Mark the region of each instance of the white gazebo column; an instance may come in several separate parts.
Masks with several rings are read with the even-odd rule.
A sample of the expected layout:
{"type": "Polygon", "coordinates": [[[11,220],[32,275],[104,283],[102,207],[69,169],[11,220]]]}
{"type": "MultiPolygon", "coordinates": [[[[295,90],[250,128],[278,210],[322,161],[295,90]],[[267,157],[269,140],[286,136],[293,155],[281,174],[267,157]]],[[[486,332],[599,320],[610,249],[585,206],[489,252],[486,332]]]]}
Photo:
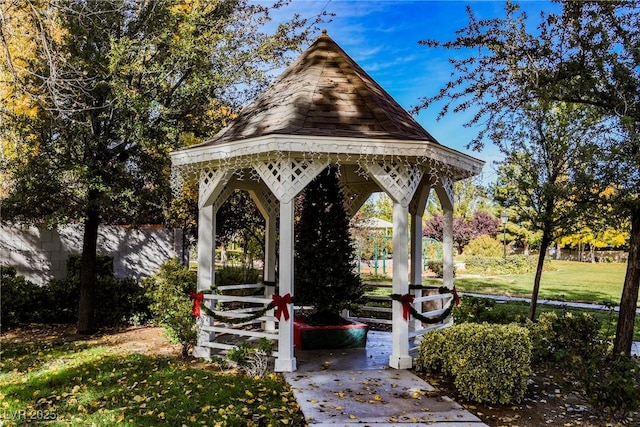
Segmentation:
{"type": "MultiPolygon", "coordinates": [[[[279,201],[280,230],[279,253],[279,294],[282,298],[288,294],[294,297],[294,198],[301,191],[329,164],[327,159],[315,160],[283,157],[269,162],[257,161],[253,163],[253,167],[264,183],[279,201]]],[[[275,370],[279,372],[291,372],[296,370],[296,359],[294,355],[293,321],[294,309],[294,304],[286,304],[289,315],[288,320],[283,316],[279,319],[278,356],[275,361],[275,370]]]]}
{"type": "MultiPolygon", "coordinates": [[[[422,216],[415,213],[411,213],[410,218],[411,225],[410,226],[410,259],[410,285],[418,286],[422,286],[422,216]]],[[[410,330],[416,330],[421,328],[422,324],[419,319],[415,319],[410,325],[410,330]]],[[[411,291],[415,298],[420,298],[423,296],[422,289],[423,288],[417,287],[411,291]]]]}
{"type": "Polygon", "coordinates": [[[415,213],[412,213],[410,217],[410,227],[411,231],[410,236],[410,254],[411,258],[410,265],[410,283],[414,285],[422,285],[422,216],[415,213]]]}
{"type": "MultiPolygon", "coordinates": [[[[213,205],[207,205],[199,208],[198,237],[198,258],[197,281],[197,291],[201,292],[210,290],[214,284],[215,276],[215,214],[213,205]]],[[[209,359],[211,358],[211,348],[205,345],[213,340],[215,333],[203,330],[202,326],[213,326],[214,319],[201,312],[201,316],[196,320],[197,334],[197,341],[192,353],[194,357],[209,359]]]]}
{"type": "MultiPolygon", "coordinates": [[[[294,203],[292,199],[287,202],[280,202],[280,234],[279,257],[279,287],[280,297],[289,294],[294,297],[294,203]]],[[[293,304],[288,304],[289,316],[287,320],[283,315],[279,321],[278,357],[275,361],[275,370],[278,372],[292,372],[296,370],[296,360],[293,349],[293,314],[294,316],[293,304]]]]}
{"type": "MultiPolygon", "coordinates": [[[[408,207],[398,202],[393,201],[393,272],[392,279],[393,293],[400,295],[407,295],[409,290],[408,283],[408,207]]],[[[412,359],[409,354],[408,335],[408,320],[403,317],[403,304],[399,301],[392,301],[392,353],[389,359],[389,366],[396,369],[408,369],[412,367],[412,359]]]]}
{"type": "MultiPolygon", "coordinates": [[[[431,187],[428,183],[424,182],[418,189],[410,205],[409,210],[411,216],[410,253],[411,260],[410,265],[410,284],[415,285],[422,285],[422,254],[423,250],[422,241],[422,219],[431,187]]],[[[422,322],[416,318],[412,325],[413,330],[422,328],[422,322]]],[[[423,296],[421,288],[416,288],[413,292],[415,298],[420,298],[423,296]]]]}
{"type": "MultiPolygon", "coordinates": [[[[409,278],[408,237],[409,233],[408,222],[409,205],[424,176],[424,171],[421,166],[404,162],[382,160],[363,165],[369,174],[391,198],[393,203],[393,293],[402,296],[408,296],[409,292],[408,282],[409,278]]],[[[392,353],[389,359],[389,366],[396,369],[408,369],[412,367],[412,359],[409,353],[409,343],[408,336],[410,320],[405,318],[403,314],[403,302],[393,300],[392,305],[392,353]]]]}
{"type": "MultiPolygon", "coordinates": [[[[249,190],[249,193],[265,220],[265,237],[264,258],[263,279],[266,285],[264,292],[265,298],[270,299],[274,295],[276,279],[276,264],[277,260],[276,251],[277,233],[278,205],[278,201],[268,188],[262,182],[249,190]]],[[[274,321],[265,321],[262,328],[267,331],[274,331],[276,326],[274,321]]],[[[274,310],[267,311],[267,316],[273,316],[274,310]]]]}
{"type": "MultiPolygon", "coordinates": [[[[264,266],[263,279],[267,286],[265,286],[265,297],[270,299],[273,295],[275,290],[275,283],[276,279],[275,275],[276,271],[276,234],[276,215],[269,215],[265,220],[265,247],[264,252],[265,262],[264,266]]],[[[271,331],[275,330],[275,322],[271,321],[266,321],[264,324],[264,330],[271,331]]]]}
{"type": "Polygon", "coordinates": [[[450,289],[453,289],[453,272],[454,268],[453,253],[454,249],[453,228],[453,209],[454,205],[453,182],[450,178],[442,177],[436,186],[436,191],[444,211],[443,218],[443,285],[450,289]]]}

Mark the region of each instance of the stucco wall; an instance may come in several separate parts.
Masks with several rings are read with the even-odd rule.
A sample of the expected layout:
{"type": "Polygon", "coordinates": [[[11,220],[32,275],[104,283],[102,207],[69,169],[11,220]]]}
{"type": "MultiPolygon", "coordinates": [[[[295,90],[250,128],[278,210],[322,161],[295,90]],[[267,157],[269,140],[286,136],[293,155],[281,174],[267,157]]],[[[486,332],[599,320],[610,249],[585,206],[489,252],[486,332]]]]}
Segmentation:
{"type": "MultiPolygon", "coordinates": [[[[35,227],[0,226],[0,264],[14,266],[18,274],[37,284],[43,284],[53,278],[63,278],[66,273],[66,261],[70,254],[81,254],[83,230],[81,226],[68,226],[52,230],[35,227]]],[[[177,256],[176,248],[180,248],[180,237],[176,231],[159,228],[146,228],[136,229],[114,226],[104,226],[99,229],[98,254],[113,256],[116,278],[132,277],[137,279],[155,273],[160,265],[166,260],[177,256]]]]}

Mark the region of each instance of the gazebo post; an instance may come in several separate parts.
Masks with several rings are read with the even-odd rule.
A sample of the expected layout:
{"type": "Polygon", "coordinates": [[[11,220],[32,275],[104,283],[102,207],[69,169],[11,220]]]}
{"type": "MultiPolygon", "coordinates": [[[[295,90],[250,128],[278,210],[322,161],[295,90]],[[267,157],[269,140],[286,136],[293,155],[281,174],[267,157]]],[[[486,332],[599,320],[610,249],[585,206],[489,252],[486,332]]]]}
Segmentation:
{"type": "MultiPolygon", "coordinates": [[[[404,295],[408,294],[408,207],[394,200],[393,205],[393,250],[394,260],[392,281],[393,291],[394,294],[404,295]]],[[[392,343],[392,352],[389,359],[389,366],[396,369],[408,369],[412,367],[412,359],[409,354],[408,331],[408,320],[403,317],[403,304],[398,301],[393,301],[392,308],[392,322],[393,326],[392,343]]]]}
{"type": "Polygon", "coordinates": [[[443,255],[443,285],[450,289],[453,289],[454,264],[453,257],[454,246],[453,231],[453,210],[454,206],[453,187],[453,181],[449,178],[445,177],[441,177],[440,181],[436,187],[436,191],[443,209],[443,255]]]}
{"type": "MultiPolygon", "coordinates": [[[[264,256],[265,260],[264,269],[264,281],[266,282],[275,283],[276,243],[276,216],[272,213],[265,218],[265,243],[264,256]]],[[[275,286],[265,286],[265,298],[271,298],[275,290],[275,286]]],[[[264,325],[265,330],[271,331],[275,330],[275,322],[271,321],[267,321],[264,325]]]]}
{"type": "MultiPolygon", "coordinates": [[[[410,267],[410,284],[415,285],[422,285],[422,255],[423,250],[422,241],[422,219],[431,187],[428,183],[425,183],[418,188],[409,209],[411,216],[410,254],[411,258],[410,267]]],[[[422,328],[422,322],[416,318],[411,325],[411,330],[416,330],[422,328]]],[[[416,288],[413,292],[415,298],[420,298],[423,296],[422,289],[416,288]]]]}
{"type": "MultiPolygon", "coordinates": [[[[215,210],[213,204],[203,206],[199,208],[198,237],[198,258],[197,281],[197,291],[201,292],[210,290],[215,282],[215,210]]],[[[193,350],[193,357],[211,359],[211,348],[205,345],[213,340],[214,332],[208,332],[202,329],[203,326],[213,326],[214,319],[203,313],[197,320],[197,340],[196,345],[193,350]]],[[[210,302],[205,302],[205,304],[210,304],[210,302]]]]}
{"type": "MultiPolygon", "coordinates": [[[[265,235],[264,258],[263,279],[265,283],[269,281],[269,285],[265,286],[264,295],[267,299],[272,298],[275,292],[275,283],[276,279],[275,275],[277,258],[276,253],[277,229],[276,222],[278,218],[278,204],[273,202],[273,197],[268,197],[271,193],[269,189],[263,184],[258,184],[248,192],[265,220],[265,235]]],[[[267,331],[274,331],[276,328],[274,321],[269,320],[263,322],[263,328],[267,331]]],[[[269,310],[266,315],[273,316],[274,310],[269,310]]]]}
{"type": "MultiPolygon", "coordinates": [[[[279,293],[281,297],[289,293],[293,298],[294,290],[293,282],[294,278],[294,201],[291,199],[287,201],[280,201],[280,233],[279,256],[279,293]]],[[[296,370],[296,359],[294,355],[293,328],[293,314],[294,316],[293,304],[288,304],[286,309],[290,311],[288,320],[283,315],[279,321],[278,357],[275,361],[275,371],[280,372],[292,372],[296,370]]]]}

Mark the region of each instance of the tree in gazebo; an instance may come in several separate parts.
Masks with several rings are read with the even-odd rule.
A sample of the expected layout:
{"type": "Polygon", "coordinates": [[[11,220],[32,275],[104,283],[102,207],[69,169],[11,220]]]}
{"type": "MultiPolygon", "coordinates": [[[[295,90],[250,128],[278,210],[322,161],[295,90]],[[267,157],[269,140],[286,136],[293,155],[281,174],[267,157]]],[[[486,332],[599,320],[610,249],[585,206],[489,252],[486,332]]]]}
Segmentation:
{"type": "Polygon", "coordinates": [[[340,317],[340,311],[349,308],[362,297],[364,291],[360,277],[353,270],[356,261],[353,242],[349,230],[349,220],[343,204],[343,195],[340,188],[336,168],[330,167],[322,172],[307,187],[302,195],[300,218],[296,225],[295,260],[295,296],[296,304],[313,306],[315,311],[306,318],[308,324],[340,324],[346,321],[340,317]]]}

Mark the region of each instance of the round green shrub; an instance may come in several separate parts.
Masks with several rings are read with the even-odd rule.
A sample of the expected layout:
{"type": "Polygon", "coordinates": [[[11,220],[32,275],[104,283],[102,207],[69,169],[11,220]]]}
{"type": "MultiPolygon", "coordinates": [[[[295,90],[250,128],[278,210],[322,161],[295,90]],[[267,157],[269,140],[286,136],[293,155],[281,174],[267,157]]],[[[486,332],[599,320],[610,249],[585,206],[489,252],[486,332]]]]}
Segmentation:
{"type": "Polygon", "coordinates": [[[189,293],[196,290],[197,276],[195,272],[182,265],[176,257],[161,265],[159,271],[143,281],[143,285],[147,290],[147,295],[152,301],[150,307],[156,322],[165,329],[167,336],[172,342],[181,344],[183,357],[187,355],[189,350],[196,342],[196,322],[192,312],[193,304],[189,293]]]}
{"type": "Polygon", "coordinates": [[[575,384],[580,384],[579,390],[590,403],[604,418],[623,422],[628,415],[640,406],[640,365],[628,355],[612,355],[610,343],[602,337],[598,320],[589,314],[584,313],[577,315],[569,312],[559,316],[552,312],[542,314],[536,323],[528,323],[534,347],[533,356],[535,363],[551,363],[563,369],[575,384]]]}
{"type": "Polygon", "coordinates": [[[487,235],[482,235],[470,241],[466,247],[465,245],[464,253],[467,255],[486,257],[499,257],[503,255],[504,250],[503,243],[492,237],[487,235]]]}
{"type": "Polygon", "coordinates": [[[575,314],[567,312],[560,316],[553,312],[545,312],[539,316],[537,322],[528,324],[534,349],[533,354],[534,362],[552,362],[559,366],[572,367],[582,358],[598,358],[603,343],[600,336],[600,324],[597,318],[587,313],[575,314]]]}
{"type": "Polygon", "coordinates": [[[452,376],[457,390],[468,399],[480,402],[507,404],[521,401],[524,396],[531,371],[531,354],[532,346],[528,329],[515,324],[499,325],[466,323],[431,332],[425,335],[419,349],[419,354],[416,360],[416,369],[434,372],[441,372],[452,376]]]}

